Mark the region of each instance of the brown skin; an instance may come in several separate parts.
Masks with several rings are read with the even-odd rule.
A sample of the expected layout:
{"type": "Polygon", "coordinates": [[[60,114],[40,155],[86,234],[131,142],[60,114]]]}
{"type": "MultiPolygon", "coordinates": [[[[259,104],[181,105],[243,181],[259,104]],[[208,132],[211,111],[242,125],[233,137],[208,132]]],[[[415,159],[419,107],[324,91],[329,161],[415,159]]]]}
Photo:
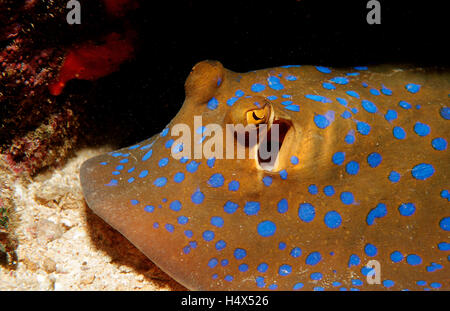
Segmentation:
{"type": "Polygon", "coordinates": [[[208,167],[205,158],[195,160],[201,163],[194,173],[186,172],[186,165],[172,158],[165,144],[172,134],[163,137],[155,136],[141,143],[138,148],[118,150],[131,155],[120,175],[111,175],[123,157],[106,154],[86,161],[81,167],[81,181],[86,199],[92,210],[125,236],[162,269],[187,288],[198,290],[258,290],[276,283],[281,290],[291,290],[294,284],[301,282],[308,291],[318,286],[333,290],[332,282],[339,281],[346,288],[353,287],[351,279],[361,279],[364,284],[360,289],[383,290],[383,285],[367,285],[366,277],[361,274],[361,267],[374,258],[381,264],[381,280],[395,280],[394,290],[422,288],[415,281],[439,282],[443,289],[450,289],[449,266],[446,252],[438,250],[437,243],[449,241],[449,233],[439,227],[439,220],[449,216],[448,201],[438,194],[447,186],[450,163],[447,151],[436,151],[431,146],[431,138],[444,137],[448,142],[449,122],[439,115],[440,108],[448,105],[449,75],[418,70],[397,71],[383,66],[350,77],[347,85],[336,85],[336,90],[325,90],[321,83],[355,70],[349,69],[324,75],[311,66],[296,68],[274,68],[241,74],[226,70],[219,62],[207,61],[196,64],[186,82],[186,101],[168,127],[181,123],[188,124],[194,137],[194,116],[202,115],[204,125],[214,123],[221,125],[240,119],[248,123],[248,112],[256,108],[251,101],[264,102],[256,116],[269,116],[264,119],[270,128],[274,122],[283,122],[289,125],[273,171],[262,170],[257,159],[217,159],[213,168],[208,167]],[[431,163],[435,169],[434,175],[425,180],[416,180],[410,170],[419,163],[431,163]],[[390,254],[397,249],[404,255],[419,254],[423,263],[416,266],[408,265],[405,257],[401,263],[392,264],[390,254]],[[366,223],[367,215],[379,202],[387,206],[387,215],[370,226],[366,223]],[[326,129],[319,129],[313,121],[316,114],[324,115],[331,110],[335,111],[335,120],[326,129]],[[315,219],[305,223],[298,216],[299,205],[306,202],[315,206],[315,219]],[[336,229],[328,228],[324,222],[324,215],[331,210],[339,212],[343,223],[336,229]],[[273,236],[263,237],[257,231],[258,224],[268,219],[277,225],[273,236]],[[360,112],[349,119],[339,117],[347,108],[337,103],[335,97],[346,98],[350,107],[357,107],[360,112]],[[417,136],[412,129],[417,120],[431,126],[431,134],[425,137],[417,136]],[[417,211],[411,216],[400,216],[398,209],[399,204],[413,201],[417,211]],[[284,89],[277,91],[268,87],[266,78],[280,74],[284,89]],[[293,103],[300,106],[300,112],[286,110],[282,104],[281,94],[289,94],[293,103]],[[376,169],[369,166],[366,159],[371,152],[379,152],[384,159],[376,169]],[[256,215],[247,215],[242,208],[249,201],[260,201],[260,209],[256,215]],[[369,99],[376,104],[380,113],[367,113],[361,106],[361,99],[369,99]],[[370,88],[381,88],[382,84],[393,91],[392,96],[374,96],[369,93],[370,88]],[[305,263],[307,255],[318,250],[323,257],[317,265],[312,266],[305,263]],[[370,135],[362,135],[356,132],[356,120],[371,124],[370,135]],[[221,173],[225,181],[222,187],[213,187],[207,182],[214,173],[221,173]],[[345,170],[345,164],[352,160],[360,162],[358,175],[349,175],[345,170]],[[240,89],[253,98],[240,98],[231,108],[225,103],[240,89]],[[393,126],[402,126],[408,134],[401,142],[392,136],[393,126]],[[330,159],[336,151],[346,152],[344,165],[334,165],[330,159]],[[345,191],[352,191],[355,204],[344,205],[338,196],[345,191]],[[318,94],[332,99],[332,103],[321,103],[305,98],[305,94],[318,94]],[[388,108],[398,111],[398,119],[391,124],[383,118],[388,108]],[[375,244],[379,252],[373,257],[364,254],[364,246],[368,243],[375,244]],[[205,196],[202,204],[194,204],[190,197],[198,188],[205,196]],[[228,200],[240,205],[235,213],[225,213],[223,207],[228,200]],[[283,197],[289,202],[287,213],[277,212],[277,204],[283,197]],[[416,95],[405,89],[406,82],[423,85],[416,95]],[[400,182],[392,184],[387,178],[393,169],[402,175],[400,182]],[[350,254],[359,255],[362,264],[348,268],[350,254]],[[293,271],[287,276],[279,276],[279,267],[284,264],[290,265],[293,271]],[[347,144],[343,138],[353,128],[356,138],[355,144],[347,144]],[[248,252],[244,259],[234,259],[235,248],[244,248],[248,252]],[[205,230],[212,230],[216,237],[207,243],[201,236],[205,230]],[[239,191],[228,191],[228,182],[238,179],[240,186],[239,191]],[[223,217],[224,225],[217,228],[210,223],[213,216],[223,217]],[[426,268],[432,261],[444,267],[436,272],[427,272],[426,268]],[[254,82],[266,85],[265,91],[257,93],[250,90],[254,82]],[[162,175],[168,179],[166,186],[157,187],[152,183],[162,175]],[[142,158],[150,149],[139,149],[152,142],[153,155],[143,162],[142,158]],[[183,203],[180,212],[173,211],[169,206],[174,199],[183,203]],[[294,246],[302,248],[302,255],[296,258],[288,255],[294,246]],[[405,110],[398,107],[399,99],[413,104],[413,109],[405,110]],[[176,172],[184,172],[185,180],[176,184],[172,178],[176,172]],[[336,193],[330,198],[321,189],[332,184],[336,193]],[[262,261],[270,265],[266,273],[259,273],[256,268],[262,261]],[[214,97],[220,105],[214,110],[207,108],[207,102],[214,97]],[[195,240],[198,244],[187,254],[183,254],[183,248],[195,240]],[[227,241],[224,250],[217,251],[214,244],[220,240],[227,241]],[[310,184],[317,185],[319,192],[315,196],[307,192],[310,184]],[[260,289],[254,280],[259,276],[264,276],[265,287],[260,289]],[[356,90],[362,98],[355,99],[346,94],[346,90],[356,90]],[[220,262],[214,269],[207,266],[210,258],[217,258],[220,262]],[[314,282],[309,275],[314,272],[322,272],[322,279],[314,282]],[[179,225],[176,220],[182,215],[189,217],[188,224],[179,225]],[[272,176],[272,184],[268,187],[261,182],[264,176],[272,176]],[[158,167],[158,161],[166,156],[170,162],[164,167],[158,167]],[[174,225],[176,229],[170,234],[164,227],[168,223],[174,225]],[[292,154],[300,159],[298,166],[290,163],[292,154]],[[243,273],[237,269],[243,262],[250,267],[243,273]],[[153,213],[144,210],[145,205],[156,206],[153,213]],[[288,178],[284,181],[278,173],[287,170],[288,178]],[[284,80],[287,75],[296,75],[297,81],[284,80]],[[118,180],[117,186],[105,186],[112,179],[118,180]],[[148,176],[140,179],[139,172],[149,170],[148,176]],[[191,229],[195,235],[191,238],[182,233],[191,229]],[[286,249],[279,250],[279,242],[286,242],[286,249]],[[222,259],[230,260],[226,267],[219,264],[222,259]],[[267,100],[269,95],[277,95],[278,100],[267,100]],[[233,275],[233,281],[226,281],[225,275],[233,275]],[[370,87],[362,88],[360,82],[367,82],[370,87]],[[126,171],[133,166],[137,167],[131,174],[126,171]],[[127,180],[133,176],[136,180],[130,184],[127,180]],[[154,222],[159,222],[159,229],[154,228],[154,222]],[[134,206],[130,200],[139,200],[134,206]],[[419,103],[422,109],[414,108],[419,103]]]}

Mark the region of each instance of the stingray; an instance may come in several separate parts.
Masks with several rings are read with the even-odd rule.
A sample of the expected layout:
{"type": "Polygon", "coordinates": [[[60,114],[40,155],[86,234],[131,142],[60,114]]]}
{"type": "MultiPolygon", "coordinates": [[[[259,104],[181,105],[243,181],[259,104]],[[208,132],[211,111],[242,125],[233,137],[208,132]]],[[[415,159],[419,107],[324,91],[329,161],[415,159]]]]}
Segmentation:
{"type": "Polygon", "coordinates": [[[135,145],[89,159],[81,166],[81,183],[86,201],[93,211],[122,234],[164,271],[191,290],[397,290],[450,289],[450,181],[450,158],[448,152],[450,125],[450,74],[436,69],[402,68],[391,66],[357,67],[336,69],[320,66],[284,66],[242,73],[227,70],[217,61],[203,61],[194,66],[185,83],[186,98],[179,112],[160,133],[135,145]],[[263,144],[269,152],[269,157],[262,157],[263,144]],[[239,124],[249,128],[241,129],[226,126],[239,124]],[[258,139],[253,143],[250,138],[255,132],[258,139]],[[238,154],[239,147],[245,152],[244,156],[238,154]]]}

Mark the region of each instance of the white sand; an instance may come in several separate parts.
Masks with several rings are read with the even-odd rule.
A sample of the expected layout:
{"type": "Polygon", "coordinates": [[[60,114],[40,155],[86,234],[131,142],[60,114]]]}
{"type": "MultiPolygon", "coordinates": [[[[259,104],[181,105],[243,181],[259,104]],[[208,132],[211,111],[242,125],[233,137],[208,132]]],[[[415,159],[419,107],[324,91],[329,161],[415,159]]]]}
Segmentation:
{"type": "Polygon", "coordinates": [[[98,154],[110,151],[111,148],[82,149],[61,168],[49,170],[30,180],[9,177],[10,193],[3,192],[2,195],[9,194],[16,207],[15,231],[18,244],[17,252],[18,262],[17,267],[14,271],[0,266],[0,290],[184,290],[184,288],[176,283],[158,268],[120,234],[91,212],[84,201],[79,181],[79,167],[83,161],[98,154]]]}

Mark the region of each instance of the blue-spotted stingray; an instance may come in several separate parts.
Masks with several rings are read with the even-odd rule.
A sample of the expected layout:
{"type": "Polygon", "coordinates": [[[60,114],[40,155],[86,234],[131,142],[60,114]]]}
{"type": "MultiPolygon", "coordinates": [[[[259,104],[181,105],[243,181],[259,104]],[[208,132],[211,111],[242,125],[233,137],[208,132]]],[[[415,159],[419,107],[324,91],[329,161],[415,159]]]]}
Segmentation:
{"type": "MultiPolygon", "coordinates": [[[[450,74],[444,71],[417,68],[401,69],[390,66],[359,67],[335,69],[321,66],[285,66],[243,73],[227,70],[218,61],[203,61],[194,66],[185,83],[186,98],[179,112],[162,132],[135,145],[89,159],[81,166],[81,183],[87,203],[94,212],[121,233],[156,264],[181,284],[192,290],[395,290],[450,289],[450,158],[448,152],[450,125],[450,74]],[[217,124],[225,129],[225,124],[266,124],[270,130],[275,123],[279,125],[278,151],[270,158],[277,160],[270,165],[261,157],[233,158],[184,156],[178,159],[173,155],[189,148],[176,142],[179,136],[171,131],[175,125],[183,123],[189,126],[194,145],[213,139],[213,132],[204,135],[204,127],[194,128],[194,116],[202,116],[202,125],[217,124]]],[[[247,149],[258,150],[260,145],[235,140],[247,149]]]]}

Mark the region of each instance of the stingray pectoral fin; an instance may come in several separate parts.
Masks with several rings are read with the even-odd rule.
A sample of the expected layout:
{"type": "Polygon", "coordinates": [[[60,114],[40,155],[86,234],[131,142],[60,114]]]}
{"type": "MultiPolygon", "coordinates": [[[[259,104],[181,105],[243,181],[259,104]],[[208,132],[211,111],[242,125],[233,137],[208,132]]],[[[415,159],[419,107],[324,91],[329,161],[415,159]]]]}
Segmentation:
{"type": "MultiPolygon", "coordinates": [[[[186,243],[184,235],[174,235],[166,236],[155,229],[155,221],[154,214],[143,211],[143,202],[138,195],[144,194],[150,196],[152,191],[147,187],[135,186],[111,174],[110,154],[95,157],[84,162],[80,169],[80,176],[82,188],[88,206],[101,218],[124,236],[165,272],[188,288],[203,288],[198,282],[206,282],[199,276],[193,276],[189,273],[200,270],[198,262],[193,262],[187,258],[183,261],[179,261],[182,250],[173,246],[186,243]],[[139,204],[133,205],[133,198],[139,198],[139,204]],[[101,163],[109,163],[104,165],[101,163]]],[[[160,215],[163,219],[165,210],[159,209],[160,215]]],[[[164,222],[160,222],[160,226],[164,227],[164,222]]]]}

